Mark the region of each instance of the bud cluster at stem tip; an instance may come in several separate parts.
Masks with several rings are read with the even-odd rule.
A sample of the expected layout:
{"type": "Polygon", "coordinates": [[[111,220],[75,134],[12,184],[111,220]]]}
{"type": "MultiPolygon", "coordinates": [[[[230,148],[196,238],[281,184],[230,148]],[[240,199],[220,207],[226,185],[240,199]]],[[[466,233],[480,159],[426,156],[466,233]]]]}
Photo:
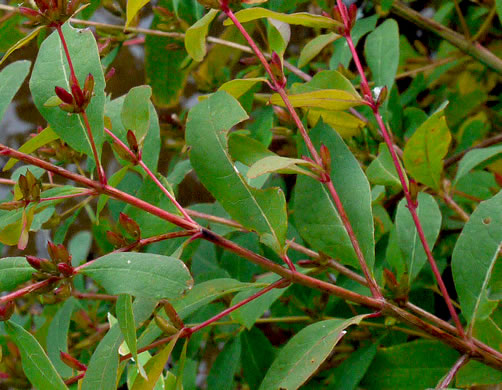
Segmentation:
{"type": "Polygon", "coordinates": [[[52,27],[60,26],[66,22],[77,10],[82,0],[34,0],[38,8],[38,11],[31,8],[23,7],[18,8],[20,12],[30,20],[27,24],[33,25],[46,25],[52,27]]]}
{"type": "Polygon", "coordinates": [[[345,35],[349,34],[355,23],[357,18],[357,7],[355,3],[351,4],[348,9],[343,2],[340,2],[341,6],[337,6],[333,7],[333,10],[331,15],[323,11],[323,16],[331,18],[339,22],[342,25],[335,27],[335,32],[341,35],[345,35]]]}
{"type": "Polygon", "coordinates": [[[55,92],[57,96],[62,102],[59,106],[61,109],[69,113],[80,113],[85,111],[91,100],[94,88],[94,78],[90,72],[85,80],[83,89],[81,89],[77,82],[70,78],[70,85],[71,93],[62,87],[56,86],[55,88],[55,92]]]}

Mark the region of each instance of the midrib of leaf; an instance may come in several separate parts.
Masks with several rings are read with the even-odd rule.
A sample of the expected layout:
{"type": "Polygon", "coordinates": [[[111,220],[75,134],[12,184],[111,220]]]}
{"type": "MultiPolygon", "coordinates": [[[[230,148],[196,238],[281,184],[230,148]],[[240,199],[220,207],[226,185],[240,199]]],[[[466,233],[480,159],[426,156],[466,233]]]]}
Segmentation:
{"type": "Polygon", "coordinates": [[[382,162],[378,160],[378,157],[376,160],[378,165],[382,168],[383,171],[387,174],[393,179],[399,182],[399,179],[390,171],[386,168],[382,162]]]}
{"type": "Polygon", "coordinates": [[[277,242],[279,247],[281,246],[280,241],[277,236],[275,231],[272,227],[266,215],[257,201],[251,192],[247,183],[243,180],[242,176],[232,163],[232,161],[225,147],[221,142],[220,137],[217,136],[216,126],[214,126],[213,118],[210,116],[209,120],[213,129],[212,133],[213,133],[216,139],[218,144],[223,152],[227,160],[232,169],[237,175],[241,183],[260,212],[262,217],[266,223],[269,228],[270,232],[277,242]]]}
{"type": "MultiPolygon", "coordinates": [[[[480,300],[481,302],[481,297],[486,289],[489,282],[491,278],[491,274],[494,266],[495,265],[495,261],[498,256],[499,252],[502,247],[502,244],[499,244],[496,250],[491,262],[490,261],[490,266],[485,275],[485,277],[483,281],[482,287],[480,290],[480,292],[476,298],[476,303],[474,307],[470,325],[471,329],[473,327],[476,319],[476,315],[479,308],[480,300]]],[[[490,236],[492,235],[489,232],[490,236]]],[[[498,240],[493,240],[496,241],[498,240]]]]}

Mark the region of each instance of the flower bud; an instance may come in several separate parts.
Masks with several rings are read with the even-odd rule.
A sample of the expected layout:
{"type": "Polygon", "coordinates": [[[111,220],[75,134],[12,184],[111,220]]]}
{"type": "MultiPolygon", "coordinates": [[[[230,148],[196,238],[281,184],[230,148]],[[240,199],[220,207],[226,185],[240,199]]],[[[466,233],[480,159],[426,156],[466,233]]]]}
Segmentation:
{"type": "Polygon", "coordinates": [[[107,239],[113,246],[117,248],[124,247],[128,245],[128,243],[121,234],[116,233],[111,231],[107,231],[106,234],[107,239]]]}
{"type": "Polygon", "coordinates": [[[21,14],[25,16],[34,21],[38,21],[42,15],[41,13],[33,9],[25,7],[19,7],[19,10],[21,14]]]}
{"type": "Polygon", "coordinates": [[[60,357],[61,361],[67,365],[69,367],[78,371],[85,371],[87,370],[87,366],[76,359],[67,353],[62,351],[60,351],[60,357]]]}
{"type": "Polygon", "coordinates": [[[119,144],[114,140],[113,139],[113,143],[111,145],[112,149],[116,152],[119,157],[135,165],[138,163],[137,158],[135,158],[119,144]]]}
{"type": "Polygon", "coordinates": [[[323,166],[327,173],[330,174],[331,168],[331,158],[329,149],[323,144],[322,144],[320,148],[320,156],[323,163],[323,166]]]}
{"type": "Polygon", "coordinates": [[[57,266],[57,268],[61,274],[62,274],[66,277],[72,276],[74,273],[74,269],[71,265],[64,263],[58,263],[57,266]]]}
{"type": "Polygon", "coordinates": [[[135,135],[133,131],[132,130],[128,130],[127,135],[127,139],[129,147],[134,154],[137,155],[138,155],[139,149],[138,143],[135,135]]]}
{"type": "Polygon", "coordinates": [[[172,323],[176,328],[181,329],[185,326],[182,320],[174,308],[169,301],[165,299],[161,301],[162,303],[166,314],[172,323]]]}
{"type": "Polygon", "coordinates": [[[43,260],[47,260],[46,259],[42,259],[34,256],[28,255],[26,255],[26,259],[27,261],[34,269],[39,270],[41,269],[41,264],[43,260]]]}
{"type": "Polygon", "coordinates": [[[73,84],[71,85],[71,89],[74,99],[75,99],[75,103],[77,107],[82,108],[85,102],[83,91],[81,89],[77,84],[73,84]]]}
{"type": "Polygon", "coordinates": [[[349,23],[350,28],[352,28],[354,25],[356,21],[357,17],[357,5],[354,3],[352,3],[349,7],[348,11],[349,23]]]}
{"type": "Polygon", "coordinates": [[[67,91],[63,88],[58,86],[55,87],[55,92],[58,97],[65,103],[69,104],[73,104],[74,102],[73,96],[67,91]]]}
{"type": "Polygon", "coordinates": [[[116,71],[114,67],[110,68],[110,69],[105,76],[105,82],[107,82],[114,76],[115,72],[116,71]]]}
{"type": "Polygon", "coordinates": [[[270,67],[273,75],[279,85],[280,88],[284,88],[287,82],[287,80],[284,74],[283,68],[283,64],[282,60],[276,52],[273,52],[271,56],[270,67]]]}
{"type": "Polygon", "coordinates": [[[89,73],[85,80],[84,85],[84,94],[89,96],[89,98],[91,97],[93,92],[95,83],[93,75],[90,73],[89,73]]]}
{"type": "Polygon", "coordinates": [[[56,264],[61,262],[66,264],[71,265],[71,257],[65,246],[62,244],[57,244],[57,245],[49,241],[48,242],[48,247],[47,247],[49,254],[51,258],[56,264]]]}
{"type": "Polygon", "coordinates": [[[136,222],[131,218],[125,214],[121,212],[119,218],[119,222],[120,224],[124,229],[133,239],[137,240],[141,237],[141,233],[140,228],[136,222]]]}
{"type": "Polygon", "coordinates": [[[4,304],[0,305],[0,321],[4,321],[9,320],[13,313],[14,313],[15,305],[14,301],[9,301],[4,304]]]}
{"type": "Polygon", "coordinates": [[[180,331],[176,328],[165,319],[159,316],[155,315],[154,319],[156,324],[164,333],[168,335],[172,335],[177,333],[180,331]]]}

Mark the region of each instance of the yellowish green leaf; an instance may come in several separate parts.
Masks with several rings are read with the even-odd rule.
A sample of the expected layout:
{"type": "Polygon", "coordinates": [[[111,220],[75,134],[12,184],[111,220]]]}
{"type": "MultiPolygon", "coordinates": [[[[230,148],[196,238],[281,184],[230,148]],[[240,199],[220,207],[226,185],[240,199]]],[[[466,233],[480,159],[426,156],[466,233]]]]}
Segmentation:
{"type": "Polygon", "coordinates": [[[335,33],[331,32],[331,33],[320,35],[308,42],[301,51],[300,56],[298,62],[298,67],[302,67],[309,63],[315,57],[328,45],[341,37],[341,36],[335,33]]]}
{"type": "MultiPolygon", "coordinates": [[[[363,104],[362,100],[348,92],[343,90],[328,89],[326,90],[318,90],[310,92],[288,95],[289,99],[293,107],[314,107],[332,110],[345,110],[349,108],[363,104]]],[[[276,93],[271,97],[270,102],[275,105],[286,107],[280,95],[276,93]]]]}
{"type": "Polygon", "coordinates": [[[38,26],[38,27],[17,42],[10,48],[7,51],[0,60],[0,65],[16,50],[21,48],[26,45],[39,34],[39,32],[46,26],[38,26]]]}
{"type": "Polygon", "coordinates": [[[142,7],[143,7],[151,0],[129,0],[127,1],[126,14],[126,27],[128,27],[133,19],[142,7]]]}
{"type": "Polygon", "coordinates": [[[359,134],[361,130],[364,126],[365,122],[353,115],[349,113],[341,111],[335,111],[320,109],[310,109],[308,112],[308,119],[309,125],[313,127],[316,125],[320,118],[322,118],[323,122],[330,126],[341,135],[344,139],[352,137],[359,134]]]}
{"type": "Polygon", "coordinates": [[[188,29],[185,34],[185,47],[188,53],[194,60],[198,62],[202,61],[206,54],[206,39],[211,22],[214,20],[219,11],[215,9],[211,9],[204,17],[199,20],[188,29]]]}

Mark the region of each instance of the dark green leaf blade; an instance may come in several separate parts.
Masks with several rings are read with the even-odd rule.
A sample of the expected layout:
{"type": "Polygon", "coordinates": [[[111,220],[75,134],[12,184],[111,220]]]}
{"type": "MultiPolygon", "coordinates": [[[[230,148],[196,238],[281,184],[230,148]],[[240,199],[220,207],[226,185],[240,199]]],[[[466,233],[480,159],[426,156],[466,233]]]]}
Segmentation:
{"type": "Polygon", "coordinates": [[[183,262],[175,258],[153,254],[139,253],[112,253],[99,258],[81,270],[81,273],[92,278],[102,285],[109,294],[130,294],[137,297],[143,297],[157,299],[171,299],[179,297],[189,290],[193,285],[193,280],[188,270],[183,262]]]}
{"type": "Polygon", "coordinates": [[[0,259],[0,292],[9,291],[15,288],[20,284],[25,282],[31,279],[31,276],[35,271],[27,262],[25,257],[8,257],[0,259]]]}
{"type": "Polygon", "coordinates": [[[453,250],[452,261],[452,271],[453,277],[463,315],[472,328],[476,320],[482,320],[489,316],[497,305],[497,301],[490,300],[488,288],[494,267],[499,255],[500,246],[502,242],[502,216],[500,212],[502,205],[502,191],[492,198],[480,203],[464,227],[453,250]]]}
{"type": "Polygon", "coordinates": [[[150,111],[149,107],[152,90],[150,86],[139,86],[131,89],[125,97],[121,113],[122,124],[126,131],[128,130],[132,130],[136,137],[138,144],[142,146],[150,126],[150,111]]]}
{"type": "Polygon", "coordinates": [[[10,103],[21,86],[30,69],[31,62],[26,60],[18,61],[8,65],[0,73],[0,122],[1,122],[7,108],[10,103]]]}
{"type": "MultiPolygon", "coordinates": [[[[54,89],[57,85],[69,91],[69,69],[60,38],[55,30],[41,45],[33,70],[30,82],[30,88],[34,102],[40,112],[60,138],[67,143],[74,149],[93,158],[92,149],[83,120],[80,115],[69,115],[58,107],[48,107],[44,106],[47,100],[55,95],[54,89]]],[[[94,94],[86,111],[99,156],[104,139],[104,112],[105,96],[104,92],[105,82],[97,46],[95,38],[90,30],[78,30],[66,23],[63,27],[63,31],[77,76],[81,86],[90,72],[95,79],[94,94]]]]}
{"type": "Polygon", "coordinates": [[[36,387],[40,389],[68,390],[66,386],[37,340],[21,326],[11,321],[5,322],[5,329],[18,347],[21,354],[22,365],[24,372],[31,383],[36,387]]]}
{"type": "Polygon", "coordinates": [[[274,188],[259,190],[249,186],[246,181],[237,170],[229,155],[226,136],[231,127],[246,119],[247,115],[238,102],[224,91],[219,91],[200,103],[191,110],[188,116],[186,134],[186,139],[191,148],[190,155],[190,161],[199,178],[204,185],[222,205],[232,218],[240,222],[246,227],[259,233],[261,241],[276,251],[280,253],[284,244],[287,227],[286,202],[281,190],[274,188]]]}
{"type": "Polygon", "coordinates": [[[344,330],[351,325],[358,324],[366,315],[361,315],[347,320],[336,319],[317,322],[304,328],[292,338],[289,341],[281,350],[268,371],[260,387],[260,390],[277,389],[294,390],[299,388],[318,368],[331,352],[332,350],[345,333],[344,330]]]}
{"type": "Polygon", "coordinates": [[[136,330],[133,311],[132,303],[132,299],[131,295],[127,294],[119,294],[116,305],[116,314],[118,323],[123,336],[128,347],[135,361],[137,361],[137,349],[136,330]]]}
{"type": "Polygon", "coordinates": [[[66,377],[72,376],[73,370],[61,361],[60,354],[61,351],[67,353],[68,351],[68,334],[71,316],[76,302],[74,298],[70,298],[62,305],[52,320],[47,333],[47,352],[48,356],[61,376],[66,377]]]}
{"type": "Polygon", "coordinates": [[[240,338],[235,338],[227,342],[222,350],[218,355],[208,375],[207,380],[208,390],[233,390],[233,378],[240,362],[241,346],[240,338]]]}

